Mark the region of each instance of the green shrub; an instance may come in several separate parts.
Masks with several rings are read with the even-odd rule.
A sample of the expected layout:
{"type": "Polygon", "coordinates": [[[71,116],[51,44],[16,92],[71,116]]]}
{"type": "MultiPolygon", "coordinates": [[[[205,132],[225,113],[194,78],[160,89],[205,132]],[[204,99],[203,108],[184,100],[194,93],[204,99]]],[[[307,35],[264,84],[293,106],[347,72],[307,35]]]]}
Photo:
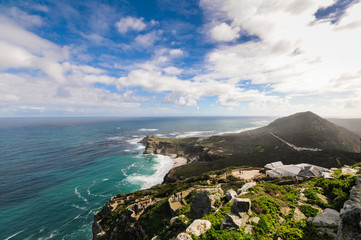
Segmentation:
{"type": "Polygon", "coordinates": [[[302,239],[303,235],[303,233],[302,229],[297,228],[293,227],[285,226],[283,226],[279,228],[277,232],[277,237],[280,237],[281,239],[294,240],[302,239]]]}
{"type": "Polygon", "coordinates": [[[229,202],[225,204],[217,211],[216,212],[212,211],[203,217],[202,219],[208,220],[212,223],[212,227],[217,230],[219,230],[222,222],[225,219],[226,215],[226,214],[230,212],[231,205],[234,204],[231,202],[229,202]]]}
{"type": "Polygon", "coordinates": [[[312,217],[316,216],[319,212],[319,210],[312,207],[313,206],[307,205],[300,205],[299,208],[300,209],[302,213],[304,213],[306,217],[312,217]]]}
{"type": "Polygon", "coordinates": [[[141,224],[143,228],[148,234],[149,236],[160,235],[164,230],[169,223],[169,220],[172,216],[169,207],[168,201],[166,199],[158,202],[152,206],[145,210],[145,211],[140,217],[139,221],[141,224]]]}
{"type": "Polygon", "coordinates": [[[212,226],[205,234],[198,237],[193,236],[193,239],[200,240],[240,240],[238,239],[247,240],[256,240],[249,235],[241,231],[237,230],[215,230],[212,226]]]}
{"type": "Polygon", "coordinates": [[[320,187],[323,189],[323,193],[331,200],[331,207],[335,208],[336,210],[340,210],[343,206],[344,202],[349,198],[350,191],[351,189],[355,184],[356,179],[360,176],[358,175],[353,176],[351,175],[342,175],[338,177],[333,179],[323,179],[321,178],[316,180],[315,185],[315,186],[320,187]]]}

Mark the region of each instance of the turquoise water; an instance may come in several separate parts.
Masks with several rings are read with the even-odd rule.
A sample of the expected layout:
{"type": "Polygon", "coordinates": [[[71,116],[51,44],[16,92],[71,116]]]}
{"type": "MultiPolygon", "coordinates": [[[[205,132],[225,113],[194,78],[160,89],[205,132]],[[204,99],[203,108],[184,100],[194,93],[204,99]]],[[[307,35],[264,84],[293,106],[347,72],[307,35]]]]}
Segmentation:
{"type": "Polygon", "coordinates": [[[164,176],[173,167],[173,160],[166,156],[143,155],[144,147],[138,143],[146,134],[151,133],[159,136],[179,138],[179,137],[206,136],[228,132],[236,132],[261,126],[266,124],[272,119],[264,117],[227,117],[221,118],[201,117],[199,118],[56,118],[22,119],[0,119],[0,239],[92,239],[91,228],[94,213],[99,210],[110,197],[120,192],[127,193],[146,188],[162,182],[164,176]]]}

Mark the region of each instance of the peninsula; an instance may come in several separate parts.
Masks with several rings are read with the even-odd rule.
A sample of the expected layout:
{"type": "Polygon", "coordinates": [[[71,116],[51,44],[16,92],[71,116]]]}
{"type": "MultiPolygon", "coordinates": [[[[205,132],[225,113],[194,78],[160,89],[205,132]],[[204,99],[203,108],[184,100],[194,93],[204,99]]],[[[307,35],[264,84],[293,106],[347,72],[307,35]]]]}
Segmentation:
{"type": "Polygon", "coordinates": [[[147,135],[141,142],[146,146],[144,154],[161,154],[186,159],[187,164],[175,166],[165,177],[163,184],[129,194],[120,193],[108,201],[101,210],[94,215],[93,240],[114,239],[172,239],[176,240],[187,239],[356,239],[361,236],[361,226],[349,223],[350,218],[360,221],[361,179],[357,180],[360,175],[360,139],[358,135],[310,112],[305,112],[278,119],[267,126],[257,129],[239,133],[199,138],[170,139],[147,135]],[[282,175],[282,171],[272,165],[285,164],[290,169],[295,163],[302,175],[282,175]],[[263,167],[279,173],[279,177],[271,177],[263,167]],[[312,169],[319,169],[328,174],[316,174],[312,176],[312,169]],[[305,174],[308,170],[311,174],[305,174]]]}

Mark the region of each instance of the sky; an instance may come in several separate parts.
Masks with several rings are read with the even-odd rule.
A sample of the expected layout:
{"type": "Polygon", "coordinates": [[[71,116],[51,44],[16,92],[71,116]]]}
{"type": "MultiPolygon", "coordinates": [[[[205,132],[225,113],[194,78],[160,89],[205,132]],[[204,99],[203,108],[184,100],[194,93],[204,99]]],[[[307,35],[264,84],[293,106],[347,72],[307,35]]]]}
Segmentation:
{"type": "Polygon", "coordinates": [[[353,0],[147,0],[80,1],[33,0],[0,0],[0,117],[117,116],[283,116],[302,111],[312,111],[322,116],[343,117],[361,117],[361,2],[353,0]]]}

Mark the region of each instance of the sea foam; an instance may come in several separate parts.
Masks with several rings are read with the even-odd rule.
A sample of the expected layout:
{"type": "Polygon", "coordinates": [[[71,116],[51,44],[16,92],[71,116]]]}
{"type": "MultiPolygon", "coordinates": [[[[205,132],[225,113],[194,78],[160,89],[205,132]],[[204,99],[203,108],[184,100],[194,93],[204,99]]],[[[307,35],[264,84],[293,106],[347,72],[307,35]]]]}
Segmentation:
{"type": "Polygon", "coordinates": [[[155,185],[162,183],[163,181],[164,176],[171,170],[174,165],[174,163],[173,159],[167,156],[161,155],[155,155],[155,157],[154,161],[156,162],[153,168],[156,171],[151,175],[144,175],[137,173],[132,174],[128,176],[125,180],[129,182],[130,183],[140,185],[141,189],[144,189],[149,188],[155,185]]]}

